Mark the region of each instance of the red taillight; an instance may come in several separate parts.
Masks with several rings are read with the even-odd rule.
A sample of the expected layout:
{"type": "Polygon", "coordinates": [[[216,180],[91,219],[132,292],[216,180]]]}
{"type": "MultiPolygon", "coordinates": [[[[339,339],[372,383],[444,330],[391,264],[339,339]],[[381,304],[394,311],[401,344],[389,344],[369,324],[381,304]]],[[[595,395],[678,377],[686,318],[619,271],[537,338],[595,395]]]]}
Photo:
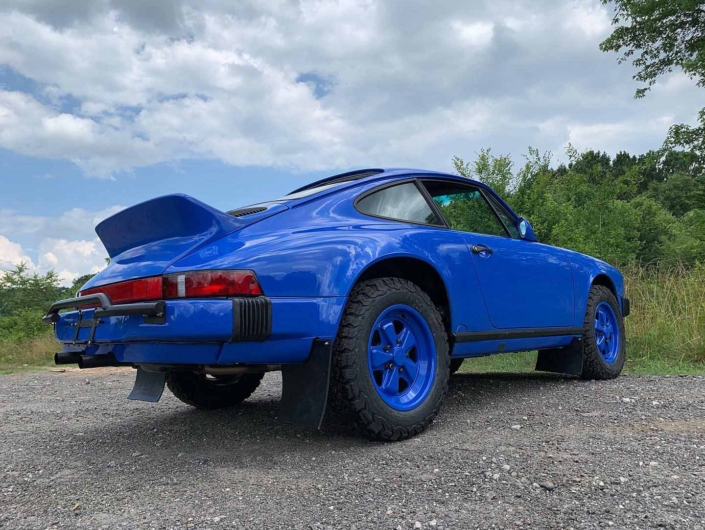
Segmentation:
{"type": "MultiPolygon", "coordinates": [[[[229,296],[255,296],[263,294],[254,272],[246,270],[225,270],[221,271],[197,271],[146,278],[110,284],[81,291],[78,296],[84,296],[97,293],[107,294],[113,304],[126,303],[160,299],[229,296]]],[[[97,306],[88,304],[85,308],[97,306]]]]}
{"type": "Polygon", "coordinates": [[[162,298],[162,277],[149,277],[106,285],[81,291],[78,295],[83,296],[98,293],[102,293],[107,295],[113,304],[125,303],[158,299],[162,298]]]}
{"type": "Polygon", "coordinates": [[[220,270],[216,271],[197,271],[173,274],[163,276],[163,292],[164,298],[186,298],[220,296],[254,296],[263,294],[254,272],[246,270],[220,270]]]}

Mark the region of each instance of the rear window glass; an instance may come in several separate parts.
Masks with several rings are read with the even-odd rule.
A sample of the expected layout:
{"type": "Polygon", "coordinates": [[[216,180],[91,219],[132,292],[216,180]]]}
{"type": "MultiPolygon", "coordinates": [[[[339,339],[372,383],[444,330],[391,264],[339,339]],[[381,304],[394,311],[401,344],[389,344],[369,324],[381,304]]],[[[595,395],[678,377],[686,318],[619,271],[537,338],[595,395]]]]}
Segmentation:
{"type": "Polygon", "coordinates": [[[441,225],[424,197],[414,183],[405,183],[377,191],[359,200],[356,206],[359,211],[368,215],[422,224],[441,225]]]}

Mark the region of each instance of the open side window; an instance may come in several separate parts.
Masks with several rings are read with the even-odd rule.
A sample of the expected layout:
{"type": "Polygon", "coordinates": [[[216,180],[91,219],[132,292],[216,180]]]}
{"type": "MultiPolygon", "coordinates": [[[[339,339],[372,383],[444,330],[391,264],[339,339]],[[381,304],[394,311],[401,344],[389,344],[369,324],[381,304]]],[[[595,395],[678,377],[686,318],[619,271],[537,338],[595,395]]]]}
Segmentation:
{"type": "Polygon", "coordinates": [[[479,188],[455,182],[438,180],[424,180],[423,185],[438,210],[445,220],[449,228],[459,231],[505,237],[511,235],[495,211],[479,188]]]}

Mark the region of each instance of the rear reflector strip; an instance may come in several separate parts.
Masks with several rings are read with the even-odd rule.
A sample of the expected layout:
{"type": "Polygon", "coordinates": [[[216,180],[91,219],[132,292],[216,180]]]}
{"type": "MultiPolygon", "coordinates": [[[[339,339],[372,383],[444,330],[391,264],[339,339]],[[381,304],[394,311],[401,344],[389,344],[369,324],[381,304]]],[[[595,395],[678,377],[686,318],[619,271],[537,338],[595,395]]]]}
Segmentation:
{"type": "Polygon", "coordinates": [[[186,295],[186,286],[185,275],[178,275],[177,278],[177,296],[180,297],[185,297],[186,295]]]}

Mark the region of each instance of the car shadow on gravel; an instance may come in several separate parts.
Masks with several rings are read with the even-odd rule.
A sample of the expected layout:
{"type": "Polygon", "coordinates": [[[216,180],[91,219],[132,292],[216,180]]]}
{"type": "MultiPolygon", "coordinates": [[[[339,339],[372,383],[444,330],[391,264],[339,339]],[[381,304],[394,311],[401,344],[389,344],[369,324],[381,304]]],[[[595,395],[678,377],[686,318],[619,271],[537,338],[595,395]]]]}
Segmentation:
{"type": "MultiPolygon", "coordinates": [[[[101,468],[101,463],[149,458],[161,461],[178,460],[231,466],[238,461],[250,467],[257,465],[268,466],[267,455],[277,454],[277,458],[313,458],[322,453],[336,451],[375,450],[390,444],[370,442],[349,424],[326,420],[323,431],[302,429],[284,422],[279,417],[279,402],[278,385],[269,384],[265,391],[256,392],[251,399],[234,408],[214,411],[196,410],[182,405],[169,396],[157,406],[132,402],[124,408],[115,403],[102,413],[104,421],[95,421],[98,414],[93,413],[93,421],[82,427],[79,440],[73,437],[58,439],[46,432],[46,439],[57,452],[73,451],[75,457],[94,462],[101,468]]],[[[495,407],[504,400],[516,401],[521,398],[531,398],[539,392],[569,384],[580,384],[580,380],[549,374],[456,374],[450,379],[448,396],[440,417],[470,419],[487,407],[495,407]]],[[[434,438],[453,435],[451,422],[438,421],[432,428],[434,438]]]]}
{"type": "Polygon", "coordinates": [[[537,389],[557,387],[586,383],[575,376],[542,372],[522,373],[503,373],[483,373],[479,374],[469,373],[463,373],[455,374],[450,378],[447,403],[451,403],[456,400],[465,399],[463,392],[467,390],[480,389],[488,394],[475,395],[472,400],[487,401],[492,401],[505,398],[507,394],[513,395],[531,393],[537,389]]]}

